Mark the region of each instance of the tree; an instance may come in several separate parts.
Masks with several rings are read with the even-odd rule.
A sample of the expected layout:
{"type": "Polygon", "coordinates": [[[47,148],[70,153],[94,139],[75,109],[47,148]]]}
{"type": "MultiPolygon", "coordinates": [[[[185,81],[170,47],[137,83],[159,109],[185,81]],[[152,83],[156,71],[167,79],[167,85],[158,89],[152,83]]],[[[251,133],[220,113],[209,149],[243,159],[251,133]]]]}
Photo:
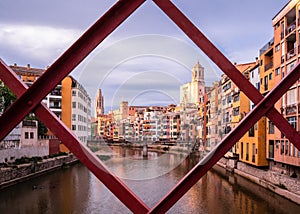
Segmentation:
{"type": "MultiPolygon", "coordinates": [[[[16,96],[8,87],[4,85],[2,81],[0,81],[0,114],[4,112],[7,108],[8,109],[11,104],[15,101],[17,97],[16,96]]],[[[30,113],[26,118],[26,120],[37,120],[38,122],[38,135],[41,136],[45,136],[48,131],[47,127],[32,113],[30,113]]]]}
{"type": "Polygon", "coordinates": [[[4,85],[2,81],[0,81],[0,113],[2,113],[7,109],[8,109],[11,104],[16,100],[16,96],[8,87],[4,85]]]}
{"type": "Polygon", "coordinates": [[[43,136],[47,135],[48,129],[35,115],[34,113],[29,113],[29,115],[27,115],[25,119],[28,120],[34,120],[38,121],[38,136],[43,136]]]}

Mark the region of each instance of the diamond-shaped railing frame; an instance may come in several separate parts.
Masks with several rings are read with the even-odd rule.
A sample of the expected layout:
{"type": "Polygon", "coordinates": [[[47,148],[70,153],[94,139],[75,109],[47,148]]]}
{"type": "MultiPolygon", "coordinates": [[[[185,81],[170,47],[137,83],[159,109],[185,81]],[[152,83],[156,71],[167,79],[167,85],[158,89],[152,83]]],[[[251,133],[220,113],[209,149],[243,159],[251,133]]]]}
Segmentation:
{"type": "Polygon", "coordinates": [[[38,117],[67,147],[94,175],[134,213],[163,213],[170,209],[228,150],[265,114],[285,135],[300,151],[300,135],[274,107],[274,105],[282,96],[300,77],[300,68],[299,64],[264,98],[259,92],[235,67],[189,20],[170,0],[153,0],[160,9],[210,58],[257,106],[240,122],[238,126],[234,129],[203,159],[159,202],[151,209],[141,200],[118,178],[85,146],[80,141],[45,105],[41,103],[42,99],[65,77],[95,48],[128,17],[138,8],[142,5],[145,0],[120,0],[110,9],[89,29],[59,58],[54,62],[32,86],[28,88],[4,62],[0,60],[0,79],[19,97],[12,105],[0,118],[0,141],[30,112],[33,110],[38,117]]]}

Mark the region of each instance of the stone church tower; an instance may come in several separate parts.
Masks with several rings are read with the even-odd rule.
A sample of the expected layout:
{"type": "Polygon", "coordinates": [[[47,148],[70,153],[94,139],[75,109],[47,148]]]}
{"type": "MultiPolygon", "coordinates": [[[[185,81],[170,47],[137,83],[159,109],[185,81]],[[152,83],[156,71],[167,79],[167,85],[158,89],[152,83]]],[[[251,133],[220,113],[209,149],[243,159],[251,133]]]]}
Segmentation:
{"type": "Polygon", "coordinates": [[[104,95],[103,97],[101,89],[98,89],[95,101],[95,116],[96,118],[101,115],[104,115],[104,95]]]}
{"type": "Polygon", "coordinates": [[[201,100],[205,93],[205,89],[204,72],[204,68],[198,61],[194,66],[192,70],[192,81],[181,86],[180,89],[180,103],[183,104],[197,104],[201,102],[201,100]]]}

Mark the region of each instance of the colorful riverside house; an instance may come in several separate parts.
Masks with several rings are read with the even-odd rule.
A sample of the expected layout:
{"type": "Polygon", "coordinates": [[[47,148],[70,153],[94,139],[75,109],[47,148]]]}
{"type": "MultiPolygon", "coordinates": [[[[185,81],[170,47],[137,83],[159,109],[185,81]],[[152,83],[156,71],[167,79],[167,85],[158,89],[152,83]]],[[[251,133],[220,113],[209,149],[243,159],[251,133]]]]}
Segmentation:
{"type": "MultiPolygon", "coordinates": [[[[233,148],[233,152],[239,157],[239,161],[259,167],[265,167],[269,165],[266,158],[266,145],[265,140],[266,134],[265,132],[266,128],[265,123],[266,119],[263,117],[243,136],[233,148]]],[[[234,128],[248,112],[254,108],[254,104],[249,100],[250,99],[233,84],[233,108],[232,127],[234,128]]],[[[259,67],[258,61],[249,63],[237,65],[236,66],[244,75],[249,81],[259,89],[260,85],[260,80],[259,75],[261,67],[259,67]]]]}
{"type": "MultiPolygon", "coordinates": [[[[269,73],[269,83],[264,81],[265,76],[261,76],[263,82],[269,91],[288,73],[292,70],[295,65],[299,62],[300,50],[299,46],[300,42],[299,34],[300,26],[300,0],[292,0],[273,18],[272,22],[274,30],[274,53],[273,60],[274,70],[269,73]]],[[[293,145],[268,119],[267,121],[267,149],[270,167],[270,169],[289,175],[300,176],[300,172],[299,168],[300,164],[300,153],[293,145]]],[[[280,100],[276,103],[275,107],[297,131],[300,131],[300,85],[299,79],[280,100]]]]}
{"type": "Polygon", "coordinates": [[[212,87],[210,91],[207,94],[206,114],[206,150],[210,150],[217,145],[218,141],[218,94],[219,82],[215,82],[212,87]]]}
{"type": "MultiPolygon", "coordinates": [[[[220,140],[219,141],[219,142],[230,132],[232,128],[232,123],[231,125],[232,119],[232,102],[233,84],[231,80],[224,74],[223,74],[221,79],[221,83],[220,85],[221,89],[220,106],[220,116],[221,114],[220,123],[221,127],[219,135],[220,140]]],[[[231,149],[226,153],[225,157],[231,157],[233,156],[232,149],[231,149]]]]}
{"type": "MultiPolygon", "coordinates": [[[[274,60],[276,57],[276,53],[278,58],[279,56],[279,61],[281,61],[281,52],[278,56],[279,49],[278,51],[278,46],[274,47],[274,38],[272,38],[269,42],[262,47],[259,52],[260,54],[259,82],[257,79],[256,82],[256,88],[258,88],[263,95],[266,95],[273,88],[275,83],[274,78],[274,60]]],[[[274,132],[274,126],[272,122],[268,118],[264,117],[260,120],[265,119],[265,125],[264,123],[265,128],[266,144],[266,158],[274,158],[274,137],[275,139],[274,132]]]]}

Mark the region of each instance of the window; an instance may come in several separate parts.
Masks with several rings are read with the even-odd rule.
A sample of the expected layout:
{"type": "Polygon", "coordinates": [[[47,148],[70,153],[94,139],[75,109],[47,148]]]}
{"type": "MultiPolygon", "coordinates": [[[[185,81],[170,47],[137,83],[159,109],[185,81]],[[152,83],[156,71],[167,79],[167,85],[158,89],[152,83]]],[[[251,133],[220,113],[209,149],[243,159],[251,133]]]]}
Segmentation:
{"type": "Polygon", "coordinates": [[[239,109],[239,107],[237,107],[233,109],[233,116],[238,116],[240,112],[239,109]]]}
{"type": "Polygon", "coordinates": [[[281,147],[280,154],[283,155],[284,153],[284,141],[281,141],[281,147]]]}
{"type": "Polygon", "coordinates": [[[254,126],[250,128],[248,132],[248,136],[250,137],[254,137],[255,135],[254,130],[254,126]]]}
{"type": "Polygon", "coordinates": [[[243,142],[241,142],[241,153],[240,156],[241,154],[241,159],[243,159],[243,142]]]}
{"type": "Polygon", "coordinates": [[[27,132],[25,132],[25,139],[28,139],[29,137],[29,133],[27,132]]]}
{"type": "Polygon", "coordinates": [[[72,102],[72,108],[76,108],[76,102],[72,102]]]}
{"type": "Polygon", "coordinates": [[[76,96],[76,91],[72,91],[72,96],[76,96]]]}
{"type": "Polygon", "coordinates": [[[296,100],[297,94],[296,88],[292,89],[287,92],[287,103],[288,107],[290,105],[296,104],[296,100]]]}
{"type": "Polygon", "coordinates": [[[76,114],[72,114],[72,121],[76,121],[76,114]]]}
{"type": "Polygon", "coordinates": [[[279,149],[280,144],[280,140],[276,140],[275,143],[276,141],[276,149],[279,149]]]}
{"type": "Polygon", "coordinates": [[[285,141],[285,155],[288,155],[288,141],[285,141]]]}
{"type": "Polygon", "coordinates": [[[279,51],[280,49],[280,44],[277,44],[275,47],[275,52],[279,51]]]}
{"type": "Polygon", "coordinates": [[[223,99],[222,102],[223,106],[227,105],[226,104],[226,99],[223,99]]]}
{"type": "Polygon", "coordinates": [[[272,80],[272,73],[270,73],[269,76],[269,80],[272,80]]]}
{"type": "Polygon", "coordinates": [[[284,62],[285,48],[285,44],[283,41],[281,44],[281,55],[284,62]]]}
{"type": "Polygon", "coordinates": [[[76,130],[76,125],[72,125],[72,130],[76,131],[74,130],[76,130]]]}
{"type": "Polygon", "coordinates": [[[280,67],[279,67],[275,69],[275,76],[280,75],[280,67]]]}
{"type": "Polygon", "coordinates": [[[32,132],[30,132],[30,139],[33,139],[34,137],[34,133],[32,132]]]}
{"type": "Polygon", "coordinates": [[[257,90],[260,90],[260,82],[256,83],[256,86],[257,90]]]}
{"type": "Polygon", "coordinates": [[[272,158],[273,160],[274,156],[274,140],[269,140],[269,153],[268,158],[272,158]]]}
{"type": "Polygon", "coordinates": [[[255,163],[255,156],[256,150],[256,146],[253,142],[252,147],[252,162],[255,163]]]}
{"type": "Polygon", "coordinates": [[[272,121],[269,121],[269,127],[268,131],[269,129],[269,134],[274,134],[274,125],[272,121]]]}
{"type": "Polygon", "coordinates": [[[264,79],[264,90],[268,90],[268,76],[265,76],[264,79]]]}
{"type": "Polygon", "coordinates": [[[246,143],[246,159],[248,162],[249,158],[249,143],[246,143]]]}
{"type": "Polygon", "coordinates": [[[294,117],[287,117],[287,121],[296,129],[296,116],[292,116],[294,117]]]}
{"type": "Polygon", "coordinates": [[[231,103],[232,97],[231,95],[228,95],[227,99],[227,103],[231,103]]]}
{"type": "Polygon", "coordinates": [[[240,96],[239,92],[238,94],[234,95],[233,100],[235,102],[239,101],[240,97],[240,96]]]}

